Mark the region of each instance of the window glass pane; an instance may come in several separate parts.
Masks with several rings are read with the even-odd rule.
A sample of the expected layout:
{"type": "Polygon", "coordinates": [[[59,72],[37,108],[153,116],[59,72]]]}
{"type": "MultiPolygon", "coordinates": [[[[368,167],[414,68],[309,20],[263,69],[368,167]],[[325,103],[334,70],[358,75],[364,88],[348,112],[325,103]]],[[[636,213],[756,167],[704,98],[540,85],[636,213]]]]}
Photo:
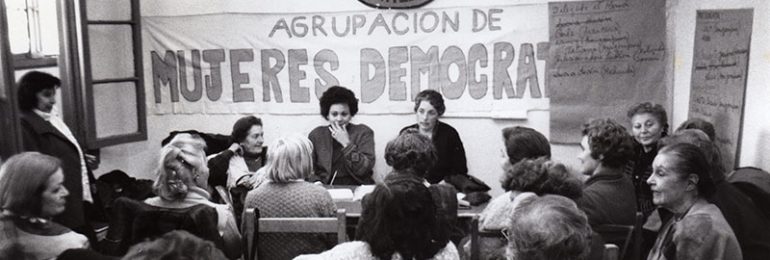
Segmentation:
{"type": "Polygon", "coordinates": [[[39,16],[40,29],[41,53],[44,55],[59,55],[59,40],[58,21],[56,1],[50,0],[38,0],[39,16]]]}
{"type": "Polygon", "coordinates": [[[92,75],[94,80],[101,79],[134,77],[134,65],[132,33],[130,25],[88,25],[89,38],[92,75]]]}
{"type": "Polygon", "coordinates": [[[137,104],[137,96],[135,83],[131,82],[122,82],[118,83],[94,84],[93,89],[94,112],[97,138],[107,137],[117,135],[135,133],[139,131],[138,127],[137,104]]]}
{"type": "Polygon", "coordinates": [[[126,21],[131,19],[131,9],[130,0],[88,0],[86,3],[87,14],[88,20],[115,20],[126,21]]]}
{"type": "Polygon", "coordinates": [[[5,0],[7,11],[7,19],[8,23],[10,47],[13,54],[19,54],[28,53],[30,45],[26,9],[26,5],[24,0],[5,0]]]}

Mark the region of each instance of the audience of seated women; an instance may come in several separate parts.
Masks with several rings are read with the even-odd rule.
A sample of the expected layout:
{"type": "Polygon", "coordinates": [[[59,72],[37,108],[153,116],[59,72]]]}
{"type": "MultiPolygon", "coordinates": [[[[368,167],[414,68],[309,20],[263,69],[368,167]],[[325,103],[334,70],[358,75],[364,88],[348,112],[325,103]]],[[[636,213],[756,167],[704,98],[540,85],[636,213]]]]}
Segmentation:
{"type": "Polygon", "coordinates": [[[706,199],[717,206],[732,229],[740,245],[744,259],[770,259],[770,222],[764,218],[757,204],[749,197],[732,184],[726,181],[721,158],[718,147],[711,142],[708,135],[697,129],[682,129],[660,141],[660,147],[681,143],[689,143],[698,146],[707,158],[711,166],[708,167],[715,185],[715,193],[706,199]]]}
{"type": "Polygon", "coordinates": [[[419,133],[427,137],[431,140],[437,154],[437,160],[433,167],[432,166],[425,177],[429,183],[437,183],[452,175],[467,175],[468,171],[466,163],[466,157],[464,147],[457,131],[451,126],[438,120],[443,115],[446,109],[443,98],[439,92],[431,89],[427,89],[420,92],[414,99],[415,104],[414,109],[417,123],[406,127],[401,130],[402,133],[407,129],[417,129],[419,133]]]}
{"type": "Polygon", "coordinates": [[[632,138],[624,127],[610,119],[595,119],[584,126],[581,144],[582,152],[577,156],[581,163],[580,172],[589,176],[585,183],[582,197],[576,201],[579,208],[585,211],[590,224],[594,227],[605,224],[628,225],[635,225],[635,215],[637,208],[634,187],[630,177],[623,171],[634,155],[632,138]]]}
{"type": "Polygon", "coordinates": [[[596,244],[603,249],[603,245],[595,243],[595,233],[593,233],[586,216],[576,205],[572,200],[558,195],[546,195],[541,197],[536,196],[525,200],[517,199],[517,204],[510,218],[511,220],[510,229],[506,232],[509,243],[507,249],[507,259],[550,260],[556,259],[565,260],[578,260],[589,259],[592,249],[592,244],[596,244]]]}
{"type": "MultiPolygon", "coordinates": [[[[564,196],[573,200],[581,198],[582,192],[582,182],[576,177],[569,173],[564,165],[550,161],[545,156],[537,159],[523,159],[512,166],[506,161],[505,172],[501,182],[503,188],[506,192],[492,200],[480,215],[479,227],[471,227],[486,231],[497,231],[509,228],[511,214],[515,213],[515,206],[517,201],[541,195],[552,194],[564,196]]],[[[481,259],[496,259],[502,257],[507,241],[498,238],[484,237],[479,241],[481,259]]],[[[463,253],[470,253],[470,240],[463,244],[463,253]]]]}
{"type": "Polygon", "coordinates": [[[648,102],[643,102],[632,107],[627,113],[628,118],[630,119],[632,135],[636,141],[636,149],[637,157],[633,159],[633,167],[631,170],[631,176],[635,189],[638,211],[642,212],[647,217],[655,208],[652,202],[652,194],[649,185],[647,185],[646,180],[652,174],[652,162],[657,153],[658,147],[657,143],[661,138],[666,136],[669,128],[667,114],[665,110],[661,105],[648,102]]]}
{"type": "MultiPolygon", "coordinates": [[[[260,217],[330,217],[335,215],[336,207],[330,195],[322,186],[304,181],[313,171],[312,143],[306,138],[301,136],[290,136],[278,139],[270,147],[267,164],[261,174],[265,175],[266,180],[253,190],[249,192],[244,203],[246,208],[255,208],[259,211],[260,217]]],[[[258,259],[290,259],[302,253],[318,253],[330,248],[336,240],[319,235],[311,234],[300,234],[281,233],[277,234],[260,234],[258,241],[258,259]]]]}
{"type": "Polygon", "coordinates": [[[673,216],[661,228],[651,252],[647,255],[649,260],[668,259],[743,259],[742,251],[733,231],[718,208],[705,199],[714,194],[715,188],[709,169],[710,165],[709,160],[699,147],[688,143],[680,143],[662,147],[653,161],[653,173],[647,181],[651,188],[653,196],[653,203],[672,212],[673,216]]]}
{"type": "Polygon", "coordinates": [[[314,255],[303,255],[294,259],[351,259],[370,260],[380,259],[460,259],[455,246],[449,239],[446,229],[441,223],[437,214],[432,195],[422,179],[406,174],[389,175],[383,184],[378,184],[372,193],[365,196],[362,202],[363,209],[356,232],[356,241],[340,244],[328,251],[314,255]]]}
{"type": "Polygon", "coordinates": [[[65,197],[71,195],[64,185],[65,179],[60,160],[54,157],[34,152],[26,152],[10,157],[0,169],[0,259],[53,259],[65,250],[75,248],[87,248],[90,244],[85,236],[74,232],[68,228],[53,221],[53,217],[64,212],[67,205],[65,197]]]}
{"type": "Polygon", "coordinates": [[[241,237],[231,209],[228,205],[214,203],[210,201],[209,185],[208,184],[209,174],[204,151],[205,143],[199,136],[182,133],[176,135],[168,144],[161,149],[159,165],[157,172],[157,178],[153,185],[154,192],[157,196],[145,200],[144,203],[153,206],[164,208],[187,208],[195,205],[202,204],[215,208],[217,212],[218,222],[217,227],[224,240],[225,254],[231,257],[240,256],[242,249],[241,237]]]}
{"type": "Polygon", "coordinates": [[[350,122],[358,111],[358,101],[351,90],[338,86],[334,86],[327,89],[320,98],[320,115],[328,121],[328,125],[319,126],[312,130],[308,136],[313,145],[314,174],[307,180],[314,181],[319,181],[325,184],[352,185],[373,184],[373,169],[375,161],[374,142],[374,131],[364,124],[354,124],[350,122]]]}

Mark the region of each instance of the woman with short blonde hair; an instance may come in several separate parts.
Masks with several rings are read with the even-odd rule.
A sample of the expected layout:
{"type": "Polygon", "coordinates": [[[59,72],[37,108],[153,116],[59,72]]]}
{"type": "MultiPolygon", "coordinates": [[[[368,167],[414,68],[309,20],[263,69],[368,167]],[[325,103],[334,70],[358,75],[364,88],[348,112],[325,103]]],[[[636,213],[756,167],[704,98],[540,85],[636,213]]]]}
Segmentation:
{"type": "Polygon", "coordinates": [[[312,154],[313,146],[309,139],[299,136],[293,136],[288,138],[282,138],[276,141],[274,145],[268,153],[268,160],[265,167],[267,178],[274,182],[284,183],[294,180],[299,180],[307,178],[313,170],[313,161],[312,154]]]}
{"type": "MultiPolygon", "coordinates": [[[[249,192],[244,203],[245,208],[256,208],[262,217],[332,217],[336,211],[336,207],[330,195],[322,186],[313,184],[304,180],[313,172],[313,146],[309,139],[303,136],[295,135],[278,139],[268,148],[268,160],[259,177],[266,179],[253,190],[249,192]]],[[[334,240],[328,240],[315,234],[306,234],[276,233],[260,235],[257,246],[260,259],[291,259],[300,254],[322,252],[334,244],[334,240]]]]}

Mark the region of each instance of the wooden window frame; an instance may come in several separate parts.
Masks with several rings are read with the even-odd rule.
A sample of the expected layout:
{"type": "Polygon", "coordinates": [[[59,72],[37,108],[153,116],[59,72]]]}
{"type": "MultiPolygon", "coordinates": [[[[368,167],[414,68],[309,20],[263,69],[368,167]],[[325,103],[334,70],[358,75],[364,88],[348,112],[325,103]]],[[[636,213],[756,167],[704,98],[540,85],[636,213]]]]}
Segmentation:
{"type": "Polygon", "coordinates": [[[0,32],[5,32],[0,34],[0,74],[0,86],[0,116],[0,129],[2,129],[0,136],[0,162],[17,153],[22,150],[20,123],[17,104],[13,68],[14,68],[13,61],[10,57],[12,56],[8,34],[8,27],[5,2],[0,2],[0,32]]]}
{"type": "Polygon", "coordinates": [[[80,0],[82,50],[82,63],[85,106],[86,144],[89,149],[96,149],[109,146],[132,142],[147,140],[146,109],[144,84],[141,27],[140,4],[139,0],[130,0],[131,17],[130,20],[92,20],[88,19],[86,0],[80,0]],[[89,36],[89,25],[126,25],[131,26],[134,64],[134,77],[112,78],[93,80],[89,36]],[[100,84],[115,83],[120,83],[122,82],[130,82],[134,84],[136,95],[137,124],[138,128],[136,132],[124,134],[101,137],[97,136],[96,120],[94,106],[94,87],[100,84]]]}
{"type": "MultiPolygon", "coordinates": [[[[29,69],[51,67],[56,67],[58,64],[58,55],[43,55],[38,51],[42,51],[39,49],[35,49],[31,46],[29,46],[30,49],[25,53],[18,53],[12,54],[14,70],[29,69]]],[[[33,18],[41,16],[38,14],[34,15],[30,15],[29,0],[25,0],[25,4],[28,6],[26,11],[27,17],[26,25],[28,32],[32,30],[31,27],[40,27],[40,20],[33,18]]],[[[33,37],[29,36],[30,45],[34,42],[39,45],[42,42],[39,36],[33,37]]],[[[50,0],[34,0],[35,2],[48,1],[50,0]]],[[[6,0],[0,0],[1,2],[6,0]]],[[[7,12],[7,7],[5,11],[7,12]]]]}

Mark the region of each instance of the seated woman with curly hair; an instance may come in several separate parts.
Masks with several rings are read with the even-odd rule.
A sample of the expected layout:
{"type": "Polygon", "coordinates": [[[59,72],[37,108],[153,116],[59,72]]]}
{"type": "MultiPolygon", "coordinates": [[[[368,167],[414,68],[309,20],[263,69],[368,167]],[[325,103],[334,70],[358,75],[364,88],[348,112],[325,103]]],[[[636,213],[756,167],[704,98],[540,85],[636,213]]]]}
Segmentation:
{"type": "Polygon", "coordinates": [[[583,197],[577,201],[578,206],[585,211],[592,226],[608,224],[625,225],[634,225],[637,206],[634,186],[630,176],[624,172],[635,154],[633,140],[625,128],[611,119],[595,119],[584,126],[581,144],[582,152],[577,156],[581,162],[580,173],[589,176],[585,183],[585,187],[583,191],[583,197]]]}
{"type": "MultiPolygon", "coordinates": [[[[532,190],[527,183],[536,179],[527,179],[524,177],[533,175],[522,174],[521,170],[517,169],[514,173],[513,165],[525,159],[536,159],[540,157],[550,158],[551,154],[549,141],[542,134],[531,128],[517,126],[505,128],[502,132],[506,149],[507,159],[503,165],[504,174],[501,179],[501,185],[505,193],[492,199],[480,216],[480,229],[489,230],[499,230],[505,228],[509,222],[509,218],[512,207],[512,201],[514,197],[520,193],[529,191],[539,193],[539,190],[532,190]]],[[[563,179],[572,181],[573,187],[579,190],[579,181],[574,178],[569,179],[563,179]]],[[[542,177],[547,177],[548,173],[536,172],[530,172],[542,177]]],[[[567,174],[559,177],[569,177],[567,174]]],[[[572,191],[566,190],[563,192],[576,192],[572,191]]],[[[579,191],[575,193],[579,196],[579,191]]]]}
{"type": "Polygon", "coordinates": [[[375,159],[374,146],[374,133],[369,127],[363,124],[354,124],[350,122],[358,111],[358,100],[351,90],[339,86],[333,86],[326,90],[320,98],[320,114],[330,124],[317,127],[310,132],[308,137],[313,144],[314,175],[308,177],[308,181],[319,181],[325,184],[352,185],[371,184],[375,183],[372,178],[375,159]]]}
{"type": "Polygon", "coordinates": [[[402,259],[406,260],[419,259],[459,259],[456,247],[449,240],[445,230],[437,216],[432,194],[421,179],[411,175],[391,175],[386,179],[384,184],[378,184],[373,192],[365,196],[362,202],[363,211],[356,232],[357,241],[340,244],[328,251],[317,255],[304,255],[294,259],[359,259],[363,260],[402,259]]]}
{"type": "Polygon", "coordinates": [[[631,174],[633,184],[635,187],[638,211],[641,211],[647,217],[655,208],[652,202],[652,193],[649,186],[645,181],[652,173],[652,162],[658,151],[658,141],[662,138],[667,136],[669,127],[667,113],[665,109],[661,105],[648,102],[644,102],[635,105],[629,109],[627,113],[631,126],[631,133],[635,141],[635,157],[632,157],[633,163],[633,168],[631,174]]]}
{"type": "MultiPolygon", "coordinates": [[[[479,230],[492,231],[509,229],[510,217],[515,211],[515,205],[521,201],[548,194],[560,195],[574,200],[580,198],[582,194],[582,183],[578,178],[569,173],[564,165],[550,161],[545,156],[537,159],[524,159],[511,166],[506,166],[505,173],[501,182],[506,193],[495,198],[482,213],[480,217],[479,230]]],[[[501,259],[507,242],[504,238],[484,238],[480,242],[481,259],[501,259]]],[[[464,243],[462,252],[470,252],[470,243],[464,243]]]]}
{"type": "Polygon", "coordinates": [[[388,175],[408,175],[416,177],[423,181],[433,195],[434,202],[436,206],[437,213],[446,229],[450,231],[450,236],[453,241],[458,241],[464,236],[464,232],[457,226],[457,207],[458,209],[457,191],[452,185],[446,184],[430,184],[426,177],[430,170],[438,160],[435,148],[432,144],[429,138],[421,134],[415,129],[407,129],[386,145],[385,154],[386,163],[394,170],[388,175]]]}

